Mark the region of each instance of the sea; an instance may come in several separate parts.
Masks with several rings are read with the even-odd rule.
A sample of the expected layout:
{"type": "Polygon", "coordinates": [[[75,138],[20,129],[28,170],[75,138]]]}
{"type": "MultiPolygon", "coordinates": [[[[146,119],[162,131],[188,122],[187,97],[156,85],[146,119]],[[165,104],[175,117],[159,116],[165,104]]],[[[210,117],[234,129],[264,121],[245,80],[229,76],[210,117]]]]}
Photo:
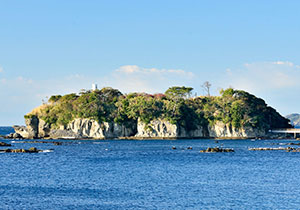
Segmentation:
{"type": "Polygon", "coordinates": [[[300,209],[300,153],[296,152],[276,151],[249,151],[248,149],[254,147],[286,147],[286,143],[297,142],[288,139],[268,140],[216,140],[206,139],[196,140],[192,139],[172,140],[75,140],[58,140],[63,144],[56,146],[51,143],[30,143],[26,141],[1,139],[0,141],[10,143],[16,148],[25,148],[36,147],[43,150],[53,149],[52,152],[39,153],[35,154],[0,153],[0,209],[173,209],[300,209]],[[234,148],[235,152],[231,153],[200,153],[199,151],[208,147],[234,148]]]}
{"type": "Polygon", "coordinates": [[[2,135],[6,135],[12,133],[14,133],[14,129],[12,127],[8,126],[0,126],[0,137],[2,135]]]}

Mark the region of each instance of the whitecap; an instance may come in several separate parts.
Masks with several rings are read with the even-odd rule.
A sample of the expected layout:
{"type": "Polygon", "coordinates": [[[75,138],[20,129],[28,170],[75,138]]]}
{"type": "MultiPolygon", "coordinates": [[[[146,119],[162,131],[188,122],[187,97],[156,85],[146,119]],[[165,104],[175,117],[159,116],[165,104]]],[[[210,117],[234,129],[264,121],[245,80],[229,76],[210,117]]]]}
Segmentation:
{"type": "Polygon", "coordinates": [[[25,143],[25,141],[11,141],[11,143],[25,143]]]}
{"type": "Polygon", "coordinates": [[[47,149],[49,150],[44,150],[38,152],[40,153],[47,153],[55,151],[52,149],[47,149]]]}

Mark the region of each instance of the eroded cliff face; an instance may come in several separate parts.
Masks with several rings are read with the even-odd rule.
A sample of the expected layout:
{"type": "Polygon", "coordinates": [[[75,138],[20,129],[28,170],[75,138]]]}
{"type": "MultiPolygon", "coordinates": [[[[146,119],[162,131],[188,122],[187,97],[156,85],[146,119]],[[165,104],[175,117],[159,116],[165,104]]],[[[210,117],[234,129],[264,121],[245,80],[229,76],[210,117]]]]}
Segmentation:
{"type": "Polygon", "coordinates": [[[265,131],[257,129],[253,129],[252,127],[240,128],[232,128],[231,126],[227,125],[222,122],[216,122],[213,126],[209,126],[205,127],[199,126],[194,130],[188,131],[184,128],[180,126],[172,124],[170,122],[163,120],[154,120],[148,125],[138,120],[138,124],[136,137],[145,138],[187,138],[246,138],[253,138],[267,135],[265,131]]]}
{"type": "Polygon", "coordinates": [[[53,128],[43,120],[34,116],[25,120],[26,126],[14,126],[15,132],[20,134],[24,138],[30,139],[37,138],[46,138],[46,137],[55,139],[60,138],[90,138],[101,139],[110,138],[127,137],[132,136],[136,134],[136,125],[133,124],[126,127],[126,126],[115,123],[104,122],[100,124],[95,120],[89,119],[76,119],[71,122],[66,126],[61,126],[58,128],[53,128]]]}
{"type": "Polygon", "coordinates": [[[170,123],[170,122],[162,120],[154,120],[148,125],[143,122],[139,120],[138,119],[137,130],[137,134],[134,136],[137,137],[145,138],[156,137],[165,138],[169,137],[170,138],[174,138],[178,136],[178,127],[175,125],[170,123]]]}
{"type": "Polygon", "coordinates": [[[190,138],[197,137],[204,137],[203,131],[204,131],[202,127],[200,126],[199,125],[197,129],[191,131],[187,131],[182,127],[171,123],[165,120],[164,120],[159,119],[151,121],[148,125],[143,122],[139,120],[138,123],[137,129],[137,133],[134,137],[147,138],[185,138],[192,137],[190,138]]]}
{"type": "Polygon", "coordinates": [[[266,136],[266,132],[263,130],[255,129],[251,127],[235,128],[225,124],[222,122],[218,121],[212,126],[208,126],[209,136],[209,137],[218,138],[239,138],[237,137],[246,138],[252,138],[266,136]]]}
{"type": "Polygon", "coordinates": [[[43,120],[34,116],[31,118],[26,119],[26,126],[14,126],[15,132],[28,139],[35,138],[52,138],[56,139],[61,138],[91,138],[96,139],[117,138],[124,137],[147,138],[225,138],[253,138],[267,135],[265,131],[249,127],[237,129],[225,124],[222,122],[218,122],[211,126],[204,127],[199,126],[194,130],[188,131],[181,126],[173,124],[165,120],[158,119],[151,121],[148,125],[139,120],[135,123],[126,126],[124,125],[111,122],[107,122],[99,123],[95,120],[91,119],[75,119],[66,126],[62,126],[58,128],[53,128],[43,120]]]}
{"type": "Polygon", "coordinates": [[[104,122],[100,124],[96,121],[91,119],[76,119],[72,121],[72,122],[68,124],[66,130],[69,130],[80,136],[87,138],[111,138],[124,137],[128,137],[133,135],[136,133],[135,129],[136,125],[132,125],[128,127],[116,123],[110,122],[111,123],[105,122],[104,122]]]}

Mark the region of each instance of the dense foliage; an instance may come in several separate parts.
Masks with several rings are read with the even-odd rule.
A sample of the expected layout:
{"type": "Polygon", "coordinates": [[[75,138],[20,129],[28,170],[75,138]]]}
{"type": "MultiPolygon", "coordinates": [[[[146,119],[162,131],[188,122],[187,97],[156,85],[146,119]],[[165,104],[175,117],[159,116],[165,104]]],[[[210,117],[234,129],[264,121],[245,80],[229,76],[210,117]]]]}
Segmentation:
{"type": "Polygon", "coordinates": [[[83,91],[78,95],[74,93],[62,96],[51,96],[48,103],[24,117],[27,117],[33,114],[43,119],[48,123],[54,126],[66,125],[75,118],[88,118],[97,120],[99,122],[115,122],[125,124],[135,122],[139,119],[147,124],[156,119],[164,119],[174,124],[178,124],[189,130],[195,129],[199,126],[203,126],[212,125],[219,121],[236,128],[248,126],[259,128],[267,130],[273,128],[289,127],[289,121],[283,117],[275,110],[267,105],[263,100],[252,95],[244,91],[231,89],[222,90],[219,96],[205,96],[190,98],[193,88],[185,87],[171,87],[163,94],[156,94],[152,95],[144,93],[134,93],[123,95],[120,91],[110,88],[104,88],[100,90],[92,91],[83,91]]]}

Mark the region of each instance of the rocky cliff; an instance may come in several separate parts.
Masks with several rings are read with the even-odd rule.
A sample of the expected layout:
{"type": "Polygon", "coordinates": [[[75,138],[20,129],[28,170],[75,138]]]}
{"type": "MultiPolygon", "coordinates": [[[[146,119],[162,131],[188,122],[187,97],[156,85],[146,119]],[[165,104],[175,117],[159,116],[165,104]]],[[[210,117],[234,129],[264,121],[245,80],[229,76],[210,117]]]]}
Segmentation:
{"type": "Polygon", "coordinates": [[[127,137],[135,135],[136,131],[136,125],[126,126],[115,123],[104,122],[100,124],[96,121],[91,119],[76,119],[72,121],[66,126],[61,126],[58,128],[53,128],[43,120],[36,117],[37,116],[33,116],[25,120],[26,126],[13,126],[15,132],[19,134],[24,138],[30,139],[35,138],[52,138],[56,139],[61,138],[86,138],[101,139],[110,138],[127,137]]]}
{"type": "Polygon", "coordinates": [[[137,131],[136,137],[145,138],[252,138],[266,136],[266,132],[262,130],[251,128],[253,127],[239,128],[235,128],[229,125],[227,125],[220,121],[216,122],[213,126],[209,126],[205,127],[199,126],[198,125],[196,129],[188,131],[181,126],[175,125],[167,121],[163,120],[153,120],[150,124],[146,125],[146,124],[140,121],[138,122],[137,131]]]}
{"type": "Polygon", "coordinates": [[[208,137],[210,136],[206,135],[205,130],[201,126],[197,126],[197,128],[193,130],[189,131],[188,131],[184,128],[181,126],[175,125],[165,120],[158,119],[150,122],[150,124],[146,124],[142,122],[139,119],[137,126],[137,133],[134,137],[147,138],[197,138],[208,137]]]}
{"type": "Polygon", "coordinates": [[[235,128],[229,125],[227,125],[222,122],[218,121],[212,126],[208,126],[209,134],[210,137],[217,138],[249,138],[262,137],[267,135],[265,131],[260,129],[254,129],[254,128],[249,126],[247,127],[239,128],[235,128]]]}
{"type": "Polygon", "coordinates": [[[129,137],[134,138],[240,138],[251,138],[263,136],[267,134],[262,130],[255,129],[251,127],[243,128],[238,129],[220,122],[215,123],[213,126],[208,126],[204,127],[200,126],[193,130],[188,131],[183,127],[178,125],[172,124],[168,121],[159,119],[153,120],[148,124],[146,124],[140,120],[135,124],[134,123],[128,126],[123,125],[111,122],[107,122],[99,123],[95,120],[91,119],[76,119],[72,121],[66,126],[61,126],[58,128],[53,128],[43,120],[36,117],[35,115],[30,118],[26,119],[26,126],[14,126],[15,132],[21,135],[22,137],[30,139],[35,138],[49,138],[60,139],[58,138],[74,139],[83,138],[100,139],[129,137]]]}
{"type": "Polygon", "coordinates": [[[25,122],[26,126],[13,126],[13,129],[14,127],[16,133],[20,134],[23,138],[27,138],[30,139],[39,137],[38,130],[39,132],[38,126],[39,128],[39,119],[35,116],[31,116],[33,117],[27,118],[26,117],[25,122]]]}

